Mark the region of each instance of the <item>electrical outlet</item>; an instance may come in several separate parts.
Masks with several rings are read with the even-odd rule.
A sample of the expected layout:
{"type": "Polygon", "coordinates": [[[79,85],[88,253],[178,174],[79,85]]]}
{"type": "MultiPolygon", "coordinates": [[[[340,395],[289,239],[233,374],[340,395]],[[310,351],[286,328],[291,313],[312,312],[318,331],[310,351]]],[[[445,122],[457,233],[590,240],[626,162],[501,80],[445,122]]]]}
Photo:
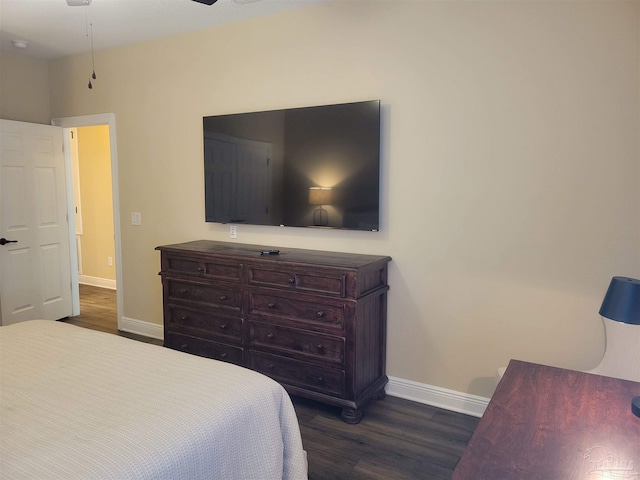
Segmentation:
{"type": "Polygon", "coordinates": [[[131,212],[131,224],[134,225],[141,225],[141,213],[139,212],[131,212]]]}
{"type": "Polygon", "coordinates": [[[230,234],[230,238],[235,239],[237,238],[237,225],[230,225],[230,229],[229,234],[230,234]]]}
{"type": "Polygon", "coordinates": [[[113,257],[109,256],[108,259],[108,265],[109,267],[113,266],[113,257]]]}

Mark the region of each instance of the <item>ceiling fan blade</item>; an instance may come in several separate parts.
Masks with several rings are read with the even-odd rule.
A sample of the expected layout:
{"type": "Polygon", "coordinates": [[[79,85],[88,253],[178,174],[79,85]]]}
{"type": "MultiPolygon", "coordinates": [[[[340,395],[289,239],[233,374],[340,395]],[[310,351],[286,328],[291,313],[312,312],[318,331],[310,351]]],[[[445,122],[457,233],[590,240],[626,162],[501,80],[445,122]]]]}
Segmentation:
{"type": "Polygon", "coordinates": [[[192,0],[203,4],[209,5],[209,6],[214,4],[217,0],[192,0]]]}

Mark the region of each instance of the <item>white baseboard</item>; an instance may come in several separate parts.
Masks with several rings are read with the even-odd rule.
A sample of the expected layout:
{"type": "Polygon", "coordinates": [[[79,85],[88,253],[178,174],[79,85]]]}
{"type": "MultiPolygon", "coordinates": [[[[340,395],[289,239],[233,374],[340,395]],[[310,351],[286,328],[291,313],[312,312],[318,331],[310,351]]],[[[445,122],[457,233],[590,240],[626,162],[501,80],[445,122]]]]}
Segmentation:
{"type": "MultiPolygon", "coordinates": [[[[482,416],[489,402],[489,398],[474,395],[394,377],[389,377],[389,381],[385,389],[387,395],[410,400],[415,402],[477,417],[482,416]]],[[[157,339],[164,339],[163,325],[148,322],[126,317],[122,317],[119,329],[123,331],[157,339]]]]}
{"type": "Polygon", "coordinates": [[[114,280],[95,277],[84,275],[78,275],[78,280],[80,284],[83,284],[98,287],[111,289],[116,291],[116,281],[114,280]]]}
{"type": "Polygon", "coordinates": [[[139,335],[162,340],[164,337],[164,332],[163,325],[148,322],[130,318],[123,316],[119,325],[119,330],[139,335]]]}
{"type": "Polygon", "coordinates": [[[395,377],[389,377],[389,381],[385,390],[387,395],[401,398],[437,407],[456,412],[478,417],[482,416],[489,402],[489,398],[474,395],[416,382],[395,377]]]}

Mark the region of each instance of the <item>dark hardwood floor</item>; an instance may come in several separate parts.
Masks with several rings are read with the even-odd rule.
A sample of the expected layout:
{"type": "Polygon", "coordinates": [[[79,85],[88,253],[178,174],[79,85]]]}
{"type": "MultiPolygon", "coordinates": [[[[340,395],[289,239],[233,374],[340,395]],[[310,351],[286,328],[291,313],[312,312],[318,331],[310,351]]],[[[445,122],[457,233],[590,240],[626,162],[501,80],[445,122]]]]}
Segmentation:
{"type": "MultiPolygon", "coordinates": [[[[479,421],[477,418],[389,396],[381,400],[374,401],[366,408],[363,420],[357,425],[346,424],[340,418],[340,409],[294,396],[292,398],[299,420],[304,447],[308,454],[310,480],[388,480],[449,479],[479,421]]],[[[81,285],[81,314],[65,321],[84,327],[129,337],[150,343],[162,344],[157,340],[117,331],[115,291],[100,288],[81,285]]]]}
{"type": "Polygon", "coordinates": [[[80,284],[80,315],[68,318],[64,320],[66,323],[127,337],[153,344],[162,345],[162,340],[155,339],[125,332],[119,331],[117,327],[117,318],[116,291],[109,289],[80,284]]]}
{"type": "Polygon", "coordinates": [[[292,397],[298,415],[304,446],[308,453],[310,480],[336,480],[383,479],[387,480],[432,479],[449,479],[480,419],[393,397],[388,396],[383,400],[374,401],[366,408],[363,420],[357,425],[346,424],[340,418],[340,409],[322,405],[305,399],[292,397]]]}

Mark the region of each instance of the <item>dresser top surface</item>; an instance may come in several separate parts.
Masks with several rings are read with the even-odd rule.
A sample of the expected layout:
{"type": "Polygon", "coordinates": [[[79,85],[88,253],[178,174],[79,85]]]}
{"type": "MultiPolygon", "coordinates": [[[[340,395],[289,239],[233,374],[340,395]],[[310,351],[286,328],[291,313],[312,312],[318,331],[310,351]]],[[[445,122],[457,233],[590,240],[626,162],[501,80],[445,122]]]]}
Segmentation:
{"type": "Polygon", "coordinates": [[[324,251],[248,244],[203,240],[199,240],[184,243],[160,246],[155,249],[165,252],[207,254],[214,256],[231,256],[247,260],[292,263],[314,264],[347,268],[358,268],[374,263],[381,262],[385,263],[390,261],[392,257],[386,256],[324,251]],[[278,250],[279,254],[271,255],[261,255],[262,250],[278,250]]]}

